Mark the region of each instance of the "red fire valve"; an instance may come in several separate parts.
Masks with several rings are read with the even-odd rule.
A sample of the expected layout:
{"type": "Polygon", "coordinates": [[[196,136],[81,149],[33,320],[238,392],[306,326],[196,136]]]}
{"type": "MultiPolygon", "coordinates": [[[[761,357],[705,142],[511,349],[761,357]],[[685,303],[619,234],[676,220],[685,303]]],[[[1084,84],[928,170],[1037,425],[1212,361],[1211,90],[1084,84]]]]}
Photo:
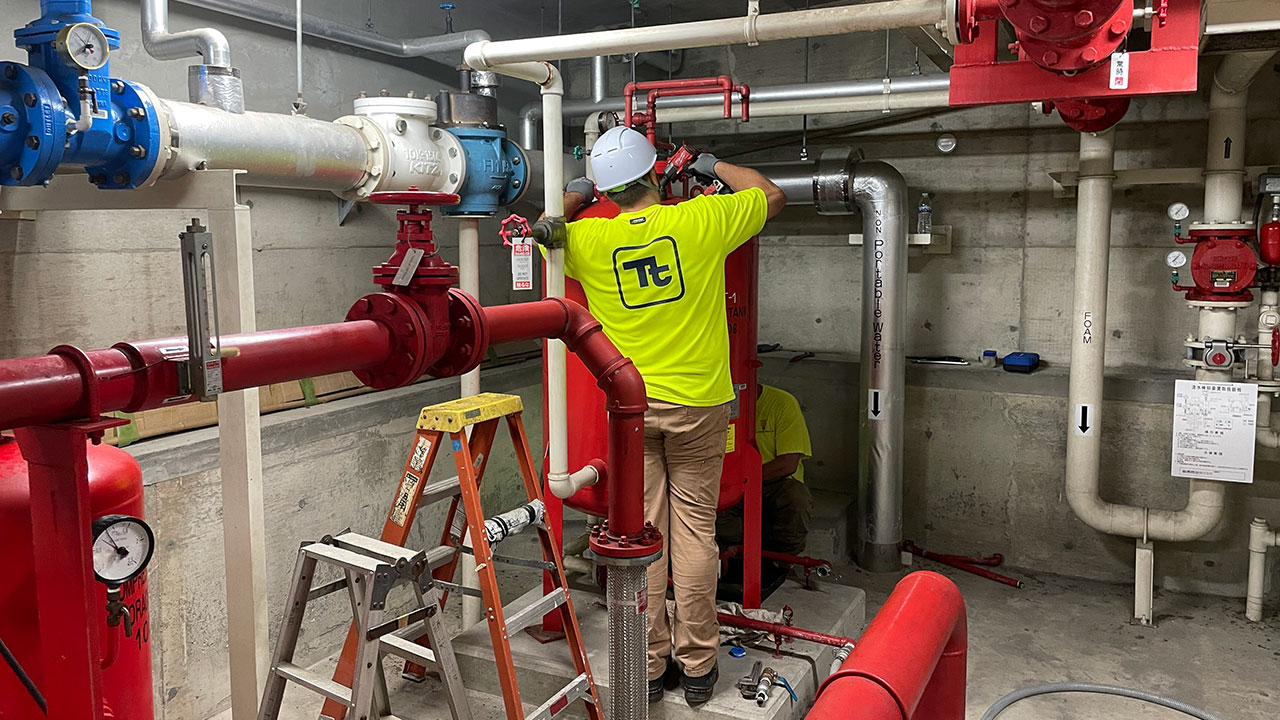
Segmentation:
{"type": "Polygon", "coordinates": [[[1232,228],[1214,229],[1205,228],[1190,230],[1190,240],[1196,244],[1190,264],[1194,288],[1187,289],[1187,299],[1194,301],[1247,302],[1253,299],[1249,289],[1254,282],[1257,271],[1257,256],[1247,243],[1252,237],[1252,230],[1232,228]]]}

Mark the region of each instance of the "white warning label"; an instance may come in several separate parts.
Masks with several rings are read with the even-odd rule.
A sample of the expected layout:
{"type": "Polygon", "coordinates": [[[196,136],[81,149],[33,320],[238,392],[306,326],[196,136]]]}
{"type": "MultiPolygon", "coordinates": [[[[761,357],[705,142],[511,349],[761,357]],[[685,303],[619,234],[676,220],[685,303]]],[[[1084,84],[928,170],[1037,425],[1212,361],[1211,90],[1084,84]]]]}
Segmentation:
{"type": "Polygon", "coordinates": [[[420,477],[411,472],[406,472],[398,490],[395,502],[390,514],[390,520],[403,528],[406,522],[410,504],[415,494],[416,489],[420,481],[420,477]]]}
{"type": "Polygon", "coordinates": [[[431,442],[425,437],[419,437],[410,460],[410,467],[414,470],[420,472],[423,470],[425,464],[431,448],[431,442]]]}
{"type": "Polygon", "coordinates": [[[1245,383],[1224,383],[1177,380],[1175,391],[1171,472],[1173,476],[1245,483],[1253,482],[1256,441],[1257,385],[1245,383]]]}

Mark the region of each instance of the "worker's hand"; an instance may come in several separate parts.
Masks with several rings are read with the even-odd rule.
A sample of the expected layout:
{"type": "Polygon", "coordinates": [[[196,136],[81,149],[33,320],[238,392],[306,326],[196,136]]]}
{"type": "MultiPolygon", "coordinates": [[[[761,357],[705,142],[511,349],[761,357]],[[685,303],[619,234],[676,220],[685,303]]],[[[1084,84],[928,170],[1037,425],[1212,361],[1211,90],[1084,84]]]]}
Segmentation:
{"type": "Polygon", "coordinates": [[[577,193],[583,196],[588,203],[595,199],[595,185],[593,181],[585,177],[578,177],[568,182],[565,188],[565,193],[577,193]]]}
{"type": "Polygon", "coordinates": [[[562,248],[567,244],[567,226],[564,217],[544,217],[532,225],[531,235],[535,241],[544,246],[551,249],[562,248]]]}
{"type": "Polygon", "coordinates": [[[698,155],[689,167],[690,171],[705,182],[720,179],[715,171],[716,166],[719,161],[712,153],[704,151],[698,155]]]}

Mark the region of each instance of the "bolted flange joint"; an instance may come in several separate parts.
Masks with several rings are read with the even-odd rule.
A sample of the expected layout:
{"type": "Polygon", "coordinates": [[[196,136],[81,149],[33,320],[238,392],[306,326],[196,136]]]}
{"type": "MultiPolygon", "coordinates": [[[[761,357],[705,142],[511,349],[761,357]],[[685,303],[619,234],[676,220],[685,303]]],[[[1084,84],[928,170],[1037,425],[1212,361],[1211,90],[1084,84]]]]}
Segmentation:
{"type": "Polygon", "coordinates": [[[599,557],[601,564],[650,564],[660,556],[663,542],[662,535],[652,523],[646,522],[642,531],[634,535],[618,535],[610,531],[608,521],[604,520],[601,524],[592,527],[589,538],[589,547],[599,557]]]}
{"type": "Polygon", "coordinates": [[[426,331],[430,324],[425,312],[418,305],[405,296],[389,293],[374,293],[363,297],[354,304],[346,316],[346,321],[371,320],[387,328],[391,346],[386,362],[376,367],[354,372],[357,377],[365,385],[378,389],[389,389],[408,385],[423,375],[435,349],[432,336],[426,331]]]}
{"type": "Polygon", "coordinates": [[[463,374],[479,366],[485,357],[489,344],[489,332],[482,308],[473,296],[457,288],[450,288],[448,295],[449,325],[449,341],[442,357],[428,368],[428,373],[435,377],[449,377],[463,374]]]}

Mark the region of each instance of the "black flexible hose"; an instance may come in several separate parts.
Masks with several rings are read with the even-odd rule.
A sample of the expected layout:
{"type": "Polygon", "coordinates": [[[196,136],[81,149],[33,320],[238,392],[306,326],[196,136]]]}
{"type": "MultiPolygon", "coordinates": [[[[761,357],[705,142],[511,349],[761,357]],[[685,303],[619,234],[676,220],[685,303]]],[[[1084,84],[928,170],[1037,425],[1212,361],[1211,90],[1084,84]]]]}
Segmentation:
{"type": "Polygon", "coordinates": [[[1011,705],[1022,700],[1039,695],[1061,693],[1089,693],[1113,695],[1142,701],[1168,708],[1202,720],[1222,720],[1219,716],[1182,702],[1152,693],[1125,687],[1092,683],[1070,682],[1058,682],[1031,686],[1014,691],[1000,698],[983,714],[981,720],[993,720],[1011,705]]]}
{"type": "Polygon", "coordinates": [[[0,654],[7,664],[27,690],[42,712],[47,715],[47,706],[44,698],[30,677],[17,660],[0,638],[0,654]]]}

